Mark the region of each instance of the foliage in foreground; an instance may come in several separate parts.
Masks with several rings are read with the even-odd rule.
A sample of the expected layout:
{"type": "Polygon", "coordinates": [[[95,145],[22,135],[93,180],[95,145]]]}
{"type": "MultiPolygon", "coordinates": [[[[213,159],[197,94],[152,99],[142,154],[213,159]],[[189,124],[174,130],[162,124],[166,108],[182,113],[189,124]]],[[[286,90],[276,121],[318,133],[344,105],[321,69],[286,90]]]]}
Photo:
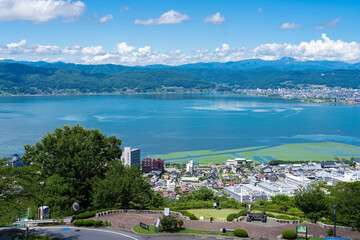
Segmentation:
{"type": "Polygon", "coordinates": [[[296,237],[296,232],[291,230],[286,230],[282,232],[282,237],[285,239],[295,239],[296,237]]]}
{"type": "Polygon", "coordinates": [[[234,235],[237,237],[248,237],[248,234],[246,230],[242,229],[235,229],[234,231],[234,235]]]}

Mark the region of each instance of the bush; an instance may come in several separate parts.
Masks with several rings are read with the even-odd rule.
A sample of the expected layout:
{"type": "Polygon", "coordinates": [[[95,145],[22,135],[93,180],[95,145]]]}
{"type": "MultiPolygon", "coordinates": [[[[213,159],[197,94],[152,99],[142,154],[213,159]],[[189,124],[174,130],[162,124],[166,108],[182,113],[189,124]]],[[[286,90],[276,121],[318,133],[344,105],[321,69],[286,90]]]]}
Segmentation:
{"type": "Polygon", "coordinates": [[[234,231],[234,235],[237,237],[248,237],[248,233],[243,229],[235,229],[234,231]]]}
{"type": "Polygon", "coordinates": [[[177,221],[179,222],[177,223],[179,227],[179,228],[183,228],[182,227],[184,224],[183,220],[181,219],[177,221]]]}
{"type": "Polygon", "coordinates": [[[299,218],[297,217],[293,217],[285,215],[279,215],[275,216],[276,219],[291,220],[299,220],[299,218]]]}
{"type": "Polygon", "coordinates": [[[228,215],[226,219],[230,222],[237,218],[239,218],[241,216],[245,216],[247,215],[247,211],[246,210],[242,210],[238,213],[233,213],[228,215]]]}
{"type": "Polygon", "coordinates": [[[74,225],[75,226],[83,226],[84,222],[84,220],[77,220],[73,223],[74,225]]]}
{"type": "Polygon", "coordinates": [[[235,218],[238,218],[238,214],[236,213],[232,213],[228,215],[226,219],[228,222],[232,222],[235,218]]]}
{"type": "Polygon", "coordinates": [[[49,240],[53,239],[47,236],[37,235],[35,236],[33,236],[28,239],[30,240],[49,240]]]}
{"type": "Polygon", "coordinates": [[[192,220],[197,220],[197,217],[193,214],[185,210],[175,210],[185,216],[189,217],[191,221],[192,220]]]}
{"type": "Polygon", "coordinates": [[[84,219],[88,218],[95,217],[96,213],[98,212],[96,211],[88,211],[81,213],[77,215],[77,219],[84,219]]]}
{"type": "Polygon", "coordinates": [[[95,220],[84,220],[83,225],[84,226],[90,227],[91,226],[95,226],[95,220]]]}
{"type": "Polygon", "coordinates": [[[282,237],[285,239],[296,239],[296,232],[291,230],[285,230],[284,232],[283,230],[282,237]]]}
{"type": "Polygon", "coordinates": [[[100,220],[96,221],[94,221],[94,226],[97,227],[101,227],[103,224],[104,223],[100,220]]]}
{"type": "Polygon", "coordinates": [[[275,215],[274,215],[270,213],[266,213],[266,216],[269,217],[275,218],[275,215]]]}
{"type": "Polygon", "coordinates": [[[177,227],[178,222],[177,221],[176,217],[169,215],[167,216],[163,216],[163,218],[161,218],[160,222],[163,230],[168,231],[172,231],[176,229],[177,227]]]}
{"type": "Polygon", "coordinates": [[[334,233],[334,229],[332,228],[331,228],[327,230],[327,235],[330,237],[332,237],[334,233]]]}

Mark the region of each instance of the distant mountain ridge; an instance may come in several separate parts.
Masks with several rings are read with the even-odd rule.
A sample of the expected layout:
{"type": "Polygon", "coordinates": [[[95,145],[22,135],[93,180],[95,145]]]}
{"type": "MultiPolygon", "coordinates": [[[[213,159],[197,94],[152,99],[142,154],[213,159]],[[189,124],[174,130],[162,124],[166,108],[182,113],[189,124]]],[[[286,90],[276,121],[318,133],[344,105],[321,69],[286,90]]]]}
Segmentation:
{"type": "Polygon", "coordinates": [[[360,69],[359,64],[351,64],[340,62],[299,62],[292,59],[286,58],[275,61],[265,61],[256,59],[237,62],[191,64],[179,66],[172,66],[160,65],[131,67],[127,66],[107,64],[103,65],[80,65],[68,63],[26,62],[7,61],[0,62],[0,94],[43,94],[72,93],[110,93],[122,91],[151,92],[176,91],[180,88],[185,90],[198,91],[208,90],[229,91],[240,88],[280,88],[284,87],[291,88],[307,85],[324,85],[329,87],[360,88],[360,69]],[[284,68],[285,64],[291,66],[289,71],[284,68]]]}
{"type": "Polygon", "coordinates": [[[105,74],[118,73],[126,71],[146,71],[164,69],[212,69],[219,70],[242,71],[274,70],[288,71],[299,70],[320,70],[318,71],[345,69],[360,69],[360,63],[351,64],[349,63],[338,61],[298,61],[292,58],[285,57],[278,60],[267,61],[259,59],[250,59],[233,62],[228,62],[222,63],[218,62],[200,63],[187,64],[178,66],[160,65],[136,66],[133,67],[129,66],[110,64],[89,65],[68,63],[60,62],[50,63],[42,61],[36,62],[32,62],[8,60],[1,60],[0,62],[17,63],[38,67],[72,70],[80,70],[92,73],[103,73],[105,74]]]}

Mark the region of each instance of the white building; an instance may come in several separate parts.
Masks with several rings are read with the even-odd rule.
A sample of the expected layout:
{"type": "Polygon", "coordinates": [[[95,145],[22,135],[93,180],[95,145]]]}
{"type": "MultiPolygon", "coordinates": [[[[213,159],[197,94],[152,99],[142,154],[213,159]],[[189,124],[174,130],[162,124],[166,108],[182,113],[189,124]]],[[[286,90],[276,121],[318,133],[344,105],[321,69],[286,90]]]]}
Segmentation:
{"type": "Polygon", "coordinates": [[[193,173],[194,169],[194,164],[193,160],[190,160],[186,165],[186,171],[192,173],[193,173]]]}
{"type": "Polygon", "coordinates": [[[138,148],[124,147],[124,149],[123,153],[121,157],[122,164],[126,166],[133,166],[137,164],[140,164],[140,149],[138,148]]]}
{"type": "Polygon", "coordinates": [[[303,176],[300,177],[292,175],[293,174],[285,174],[286,178],[285,177],[285,182],[291,185],[297,186],[298,187],[302,187],[306,188],[310,183],[311,185],[311,181],[307,178],[303,176]]]}

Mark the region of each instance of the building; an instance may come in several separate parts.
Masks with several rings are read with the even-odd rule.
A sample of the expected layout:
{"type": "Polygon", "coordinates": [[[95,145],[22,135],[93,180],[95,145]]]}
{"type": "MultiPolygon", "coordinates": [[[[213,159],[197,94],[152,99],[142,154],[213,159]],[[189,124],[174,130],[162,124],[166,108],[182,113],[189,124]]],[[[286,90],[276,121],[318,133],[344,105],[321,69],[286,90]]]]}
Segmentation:
{"type": "Polygon", "coordinates": [[[7,161],[8,165],[12,167],[23,167],[24,165],[22,161],[20,160],[20,156],[18,154],[14,154],[11,159],[7,161]]]}
{"type": "Polygon", "coordinates": [[[144,173],[148,173],[154,171],[159,171],[163,172],[164,170],[164,161],[160,159],[156,159],[146,158],[142,160],[142,170],[144,173]]]}
{"type": "Polygon", "coordinates": [[[193,160],[190,160],[186,165],[186,171],[192,173],[193,173],[194,169],[194,164],[193,160]]]}
{"type": "Polygon", "coordinates": [[[303,187],[305,188],[312,183],[311,182],[308,178],[307,178],[303,176],[301,177],[295,176],[291,174],[285,174],[286,178],[285,177],[285,182],[291,185],[299,187],[303,187]]]}
{"type": "Polygon", "coordinates": [[[126,166],[133,166],[139,164],[140,164],[140,149],[138,148],[124,147],[124,149],[123,153],[121,157],[122,164],[126,166]]]}

